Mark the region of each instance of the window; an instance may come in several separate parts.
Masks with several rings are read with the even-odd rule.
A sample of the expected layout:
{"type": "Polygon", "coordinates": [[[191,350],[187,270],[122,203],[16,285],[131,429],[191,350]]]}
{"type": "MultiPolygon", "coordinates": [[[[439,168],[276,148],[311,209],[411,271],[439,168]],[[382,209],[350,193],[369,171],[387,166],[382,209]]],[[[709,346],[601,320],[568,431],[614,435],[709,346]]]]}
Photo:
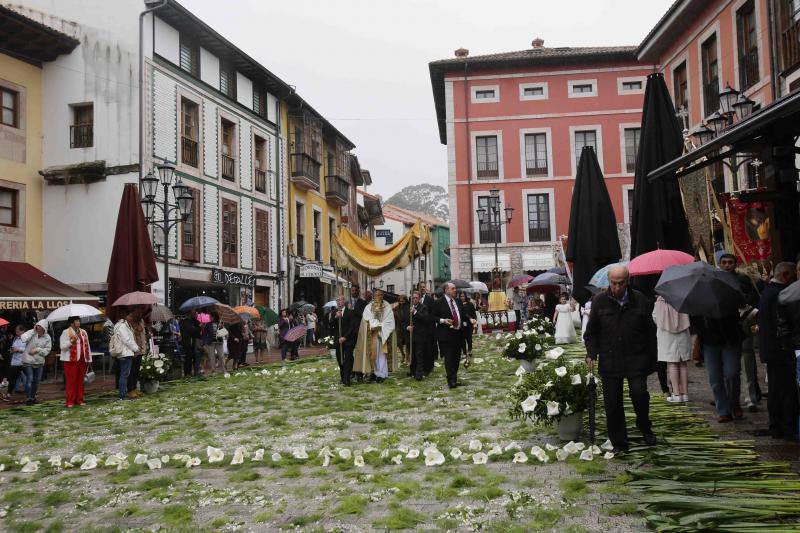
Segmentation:
{"type": "Polygon", "coordinates": [[[221,119],[222,138],[221,149],[221,173],[222,177],[231,181],[235,180],[235,159],[233,156],[235,153],[235,124],[229,120],[221,119]]]}
{"type": "Polygon", "coordinates": [[[256,266],[256,271],[268,272],[269,260],[268,237],[268,216],[265,210],[255,209],[255,236],[256,266]]]}
{"type": "Polygon", "coordinates": [[[499,102],[499,85],[490,85],[486,86],[474,86],[470,87],[471,95],[471,102],[476,104],[489,103],[494,103],[499,102]]]}
{"type": "Polygon", "coordinates": [[[199,106],[194,102],[185,98],[181,98],[181,118],[182,122],[181,127],[181,160],[183,164],[197,168],[198,164],[199,117],[199,106]]]}
{"type": "Polygon", "coordinates": [[[532,100],[543,100],[548,98],[548,86],[547,82],[536,82],[532,83],[523,83],[519,85],[519,96],[521,101],[532,100]]]}
{"type": "Polygon", "coordinates": [[[686,60],[673,70],[673,97],[676,111],[685,108],[688,112],[689,106],[688,82],[686,60]]]}
{"type": "Polygon", "coordinates": [[[390,293],[395,293],[395,285],[393,284],[388,284],[386,287],[386,291],[390,293]]]}
{"type": "MultiPolygon", "coordinates": [[[[337,223],[335,218],[329,216],[329,224],[328,228],[329,234],[329,243],[333,242],[336,231],[336,225],[337,223]]],[[[331,254],[329,257],[329,263],[333,265],[333,258],[331,254]]]]}
{"type": "Polygon", "coordinates": [[[640,128],[625,128],[624,131],[625,155],[625,169],[627,173],[634,173],[636,166],[636,159],[638,152],[640,137],[640,128]]]}
{"type": "Polygon", "coordinates": [[[73,148],[93,147],[93,104],[71,105],[73,123],[70,127],[70,147],[73,148]]]}
{"type": "Polygon", "coordinates": [[[590,84],[580,84],[576,85],[573,85],[572,92],[575,93],[591,93],[593,90],[593,86],[590,84]]]}
{"type": "Polygon", "coordinates": [[[220,68],[220,91],[231,99],[236,99],[236,76],[234,71],[221,67],[220,68]]]}
{"type": "Polygon", "coordinates": [[[632,225],[633,221],[634,199],[635,197],[633,188],[629,188],[626,192],[627,196],[628,220],[632,225]]]}
{"type": "Polygon", "coordinates": [[[584,146],[592,146],[597,154],[596,130],[587,130],[585,131],[575,131],[574,147],[575,149],[575,166],[576,172],[578,167],[582,150],[584,146]]]}
{"type": "Polygon", "coordinates": [[[543,194],[531,194],[527,195],[528,220],[528,236],[530,242],[545,242],[551,240],[550,219],[549,195],[545,193],[543,194]]]}
{"type": "Polygon", "coordinates": [[[193,199],[193,208],[191,214],[188,219],[184,220],[182,224],[182,259],[187,261],[200,262],[200,217],[201,207],[199,190],[195,189],[190,189],[193,199]]]}
{"type": "Polygon", "coordinates": [[[18,224],[18,191],[13,189],[0,188],[0,226],[5,226],[16,227],[18,224]]]}
{"type": "Polygon", "coordinates": [[[642,90],[642,81],[626,81],[622,83],[622,91],[638,91],[642,90]]]}
{"type": "Polygon", "coordinates": [[[315,210],[313,213],[313,220],[314,242],[314,257],[315,261],[322,261],[321,242],[320,238],[322,234],[321,229],[321,213],[315,210]]]}
{"type": "Polygon", "coordinates": [[[544,87],[540,86],[533,87],[528,87],[524,88],[523,93],[524,96],[532,97],[539,96],[544,96],[544,87]]]}
{"type": "Polygon", "coordinates": [[[254,136],[254,161],[255,189],[260,192],[266,192],[266,140],[258,136],[254,136]]]}
{"type": "Polygon", "coordinates": [[[736,12],[738,64],[739,78],[739,90],[744,91],[754,85],[758,80],[759,75],[758,60],[757,30],[756,25],[754,4],[753,0],[749,0],[736,12]]]}
{"type": "Polygon", "coordinates": [[[497,136],[480,136],[476,138],[477,174],[477,178],[490,178],[499,176],[498,167],[498,159],[497,136]]]}
{"type": "Polygon", "coordinates": [[[545,133],[525,134],[525,149],[526,171],[526,176],[544,176],[548,175],[548,166],[546,137],[545,133]]]}
{"type": "Polygon", "coordinates": [[[475,93],[475,98],[479,100],[482,99],[494,99],[495,97],[495,90],[491,89],[492,90],[476,90],[475,93]]]}
{"type": "Polygon", "coordinates": [[[296,205],[295,215],[296,219],[296,255],[299,257],[305,257],[304,228],[305,224],[304,205],[301,203],[297,202],[296,205]]]}
{"type": "Polygon", "coordinates": [[[489,244],[497,242],[502,242],[500,227],[495,225],[495,216],[489,206],[491,205],[491,196],[478,196],[478,207],[486,210],[485,220],[490,221],[492,224],[479,224],[479,242],[482,244],[489,244]]]}
{"type": "Polygon", "coordinates": [[[181,69],[195,76],[199,76],[199,51],[197,45],[181,34],[180,38],[179,65],[181,69]]]}
{"type": "Polygon", "coordinates": [[[709,116],[719,109],[719,83],[717,53],[717,42],[716,35],[713,35],[702,44],[701,49],[702,73],[703,80],[704,116],[709,116]]]}
{"type": "Polygon", "coordinates": [[[267,117],[266,99],[266,95],[261,89],[254,85],[253,90],[253,110],[255,114],[263,118],[267,117]]]}
{"type": "Polygon", "coordinates": [[[18,92],[5,88],[0,88],[2,112],[0,118],[0,122],[1,124],[15,128],[19,128],[19,103],[20,101],[18,92]]]}
{"type": "Polygon", "coordinates": [[[223,257],[223,266],[230,267],[238,267],[238,210],[237,205],[233,200],[222,199],[222,235],[223,257]]]}

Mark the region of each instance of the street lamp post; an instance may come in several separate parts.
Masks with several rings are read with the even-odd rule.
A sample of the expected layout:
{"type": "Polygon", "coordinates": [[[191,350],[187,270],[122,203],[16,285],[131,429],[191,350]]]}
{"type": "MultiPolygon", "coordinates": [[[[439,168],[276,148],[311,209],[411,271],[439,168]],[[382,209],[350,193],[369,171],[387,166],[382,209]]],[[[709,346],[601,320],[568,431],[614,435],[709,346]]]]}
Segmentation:
{"type": "Polygon", "coordinates": [[[511,222],[514,210],[509,204],[503,209],[505,216],[505,220],[501,220],[500,214],[501,208],[500,204],[499,191],[497,188],[491,188],[490,193],[488,208],[479,207],[476,211],[479,221],[479,226],[493,232],[494,242],[495,266],[493,270],[493,275],[499,275],[500,270],[499,263],[499,255],[498,250],[501,227],[511,222]]]}
{"type": "MultiPolygon", "coordinates": [[[[144,212],[147,223],[154,226],[153,237],[155,241],[156,230],[160,230],[164,240],[163,244],[164,280],[164,298],[165,306],[169,307],[169,236],[172,229],[177,227],[177,223],[186,221],[192,214],[193,208],[193,196],[189,187],[184,184],[179,176],[175,176],[175,166],[171,163],[165,162],[157,166],[158,178],[151,172],[141,179],[144,212]],[[159,185],[163,186],[163,203],[156,202],[156,192],[159,185]],[[169,197],[170,185],[173,191],[175,202],[170,204],[169,197]],[[155,218],[158,209],[160,218],[155,218]]],[[[163,248],[157,245],[157,249],[163,248]]]]}

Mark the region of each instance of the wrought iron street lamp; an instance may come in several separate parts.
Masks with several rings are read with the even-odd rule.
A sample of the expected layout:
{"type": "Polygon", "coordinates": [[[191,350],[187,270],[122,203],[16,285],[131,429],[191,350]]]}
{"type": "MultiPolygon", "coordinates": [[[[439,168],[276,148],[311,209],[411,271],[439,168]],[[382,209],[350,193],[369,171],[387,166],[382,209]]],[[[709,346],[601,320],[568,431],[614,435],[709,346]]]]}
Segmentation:
{"type": "Polygon", "coordinates": [[[498,249],[501,229],[503,225],[510,224],[513,216],[514,209],[509,205],[502,209],[505,215],[505,220],[501,220],[500,190],[496,188],[489,190],[490,193],[488,205],[488,209],[481,207],[476,210],[480,227],[492,232],[494,240],[495,264],[493,271],[493,275],[499,275],[500,270],[498,249]]]}
{"type": "Polygon", "coordinates": [[[172,230],[181,222],[185,222],[192,214],[194,207],[193,202],[194,198],[190,188],[183,183],[180,177],[175,175],[175,167],[172,163],[164,162],[156,167],[158,178],[154,175],[152,171],[140,180],[143,199],[142,203],[146,220],[153,228],[153,237],[155,241],[156,231],[160,231],[163,238],[163,245],[155,243],[158,256],[163,249],[162,259],[164,263],[164,297],[165,305],[169,308],[169,236],[172,230]],[[163,201],[159,203],[155,200],[159,184],[163,189],[163,201]],[[173,191],[174,203],[169,202],[169,193],[170,185],[173,191]]]}

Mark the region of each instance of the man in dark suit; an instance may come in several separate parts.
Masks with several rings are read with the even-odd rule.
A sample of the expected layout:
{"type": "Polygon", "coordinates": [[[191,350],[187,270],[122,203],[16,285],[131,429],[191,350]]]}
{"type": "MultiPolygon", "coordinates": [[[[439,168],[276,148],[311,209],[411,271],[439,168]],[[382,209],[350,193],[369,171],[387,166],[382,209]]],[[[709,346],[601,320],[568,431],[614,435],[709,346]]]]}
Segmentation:
{"type": "Polygon", "coordinates": [[[456,286],[449,282],[443,285],[443,296],[433,303],[431,313],[436,322],[437,336],[440,351],[443,357],[447,378],[448,387],[452,389],[458,386],[457,376],[463,339],[463,334],[461,330],[464,313],[462,306],[456,298],[456,286]]]}
{"type": "Polygon", "coordinates": [[[360,319],[354,310],[347,308],[345,296],[340,296],[336,298],[337,308],[331,311],[329,317],[328,324],[333,336],[336,340],[336,350],[337,360],[340,370],[340,380],[343,385],[350,386],[354,357],[353,353],[356,343],[360,319]]]}
{"type": "Polygon", "coordinates": [[[348,302],[350,309],[352,309],[359,318],[359,322],[367,303],[365,299],[361,298],[360,287],[358,284],[353,284],[350,289],[350,297],[348,302]]]}
{"type": "MultiPolygon", "coordinates": [[[[436,336],[434,335],[429,343],[424,348],[426,352],[423,360],[424,364],[423,371],[425,376],[429,375],[432,371],[434,367],[434,361],[439,358],[439,348],[436,336]]],[[[426,284],[423,280],[418,283],[418,288],[420,295],[420,303],[426,307],[430,311],[435,301],[432,295],[428,293],[426,284]]]]}
{"type": "Polygon", "coordinates": [[[427,306],[423,305],[420,301],[421,294],[417,291],[412,292],[411,317],[410,324],[407,328],[410,334],[412,347],[411,348],[411,362],[410,373],[416,380],[420,381],[426,373],[427,363],[427,359],[430,353],[429,347],[433,341],[432,331],[433,319],[427,306]]]}
{"type": "Polygon", "coordinates": [[[424,305],[429,308],[431,307],[434,302],[433,297],[428,293],[426,284],[423,280],[418,283],[418,290],[420,294],[420,303],[424,305]]]}

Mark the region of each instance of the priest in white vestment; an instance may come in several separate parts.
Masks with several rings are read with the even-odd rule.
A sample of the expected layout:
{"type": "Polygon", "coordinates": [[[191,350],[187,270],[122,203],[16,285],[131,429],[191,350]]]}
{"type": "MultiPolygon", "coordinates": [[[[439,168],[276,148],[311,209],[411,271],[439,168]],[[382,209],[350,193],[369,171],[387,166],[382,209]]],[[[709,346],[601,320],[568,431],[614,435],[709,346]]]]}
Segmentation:
{"type": "Polygon", "coordinates": [[[376,289],[373,295],[373,300],[364,308],[355,351],[354,372],[359,373],[365,377],[369,377],[381,382],[388,377],[389,372],[397,369],[397,350],[394,332],[395,326],[393,311],[391,305],[383,300],[383,291],[376,289]]]}

